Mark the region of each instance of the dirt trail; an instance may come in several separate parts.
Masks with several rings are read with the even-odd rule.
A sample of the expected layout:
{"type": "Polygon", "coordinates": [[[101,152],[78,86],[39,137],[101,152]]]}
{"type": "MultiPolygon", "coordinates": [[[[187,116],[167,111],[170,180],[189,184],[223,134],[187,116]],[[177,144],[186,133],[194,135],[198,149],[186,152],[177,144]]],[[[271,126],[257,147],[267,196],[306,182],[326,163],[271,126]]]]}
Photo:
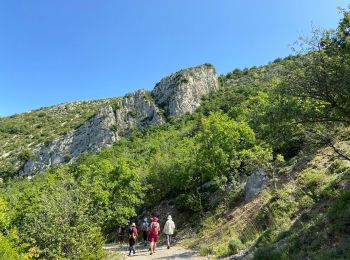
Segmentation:
{"type": "Polygon", "coordinates": [[[137,254],[133,254],[130,256],[128,256],[128,249],[127,245],[108,244],[103,248],[108,252],[118,252],[122,253],[126,260],[127,259],[137,260],[158,259],[190,259],[203,260],[209,258],[204,257],[200,257],[197,252],[184,248],[180,246],[175,246],[168,249],[163,245],[159,246],[154,254],[152,255],[149,254],[148,247],[144,247],[143,244],[137,244],[135,248],[137,254]]]}

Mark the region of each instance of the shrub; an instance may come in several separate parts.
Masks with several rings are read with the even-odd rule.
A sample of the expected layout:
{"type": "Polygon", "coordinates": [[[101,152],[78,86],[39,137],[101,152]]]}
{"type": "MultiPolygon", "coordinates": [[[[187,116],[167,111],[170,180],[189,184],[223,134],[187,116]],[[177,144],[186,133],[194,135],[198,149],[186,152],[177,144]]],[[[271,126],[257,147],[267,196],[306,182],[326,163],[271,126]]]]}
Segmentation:
{"type": "Polygon", "coordinates": [[[305,209],[309,208],[314,204],[314,200],[309,196],[307,195],[305,195],[300,199],[299,204],[299,205],[301,209],[305,209]]]}
{"type": "Polygon", "coordinates": [[[32,152],[28,150],[25,150],[19,154],[19,159],[22,161],[28,161],[28,160],[33,158],[33,156],[32,152]]]}
{"type": "Polygon", "coordinates": [[[128,116],[132,117],[136,117],[137,115],[137,110],[135,109],[131,109],[133,110],[128,111],[128,116]]]}
{"type": "Polygon", "coordinates": [[[110,129],[112,131],[117,132],[118,130],[118,124],[115,124],[111,126],[110,129]]]}
{"type": "Polygon", "coordinates": [[[322,195],[322,187],[326,181],[327,176],[325,175],[320,172],[313,170],[309,170],[311,171],[305,171],[300,174],[300,182],[302,186],[302,190],[310,196],[314,201],[318,201],[319,200],[321,195],[322,195]]]}
{"type": "Polygon", "coordinates": [[[230,254],[234,254],[238,253],[238,252],[243,246],[243,245],[240,239],[234,236],[235,237],[231,237],[228,243],[228,247],[229,251],[230,254]]]}
{"type": "Polygon", "coordinates": [[[271,247],[267,246],[268,247],[263,247],[258,249],[254,254],[254,259],[269,260],[289,260],[290,258],[287,251],[281,250],[275,250],[271,247]]]}
{"type": "Polygon", "coordinates": [[[335,160],[335,161],[331,163],[328,167],[326,171],[327,174],[338,174],[344,172],[348,167],[347,163],[343,160],[335,160]]]}
{"type": "Polygon", "coordinates": [[[67,153],[64,157],[64,162],[66,163],[70,162],[71,158],[72,160],[72,155],[68,154],[67,153]]]}
{"type": "Polygon", "coordinates": [[[207,256],[213,254],[213,249],[211,247],[205,246],[201,246],[199,252],[200,256],[207,256]]]}
{"type": "Polygon", "coordinates": [[[199,197],[192,193],[193,194],[181,194],[175,199],[175,203],[176,207],[180,210],[190,210],[194,212],[197,212],[201,210],[200,199],[199,197]]]}
{"type": "Polygon", "coordinates": [[[23,259],[24,256],[19,252],[19,248],[9,239],[4,236],[0,233],[0,259],[4,259],[17,260],[23,259]]]}
{"type": "Polygon", "coordinates": [[[232,208],[238,204],[236,203],[239,203],[243,197],[244,193],[244,191],[242,187],[237,187],[239,188],[233,189],[229,192],[229,207],[232,208]]]}
{"type": "Polygon", "coordinates": [[[189,82],[189,79],[185,77],[183,77],[182,79],[181,77],[180,84],[185,84],[189,82]]]}

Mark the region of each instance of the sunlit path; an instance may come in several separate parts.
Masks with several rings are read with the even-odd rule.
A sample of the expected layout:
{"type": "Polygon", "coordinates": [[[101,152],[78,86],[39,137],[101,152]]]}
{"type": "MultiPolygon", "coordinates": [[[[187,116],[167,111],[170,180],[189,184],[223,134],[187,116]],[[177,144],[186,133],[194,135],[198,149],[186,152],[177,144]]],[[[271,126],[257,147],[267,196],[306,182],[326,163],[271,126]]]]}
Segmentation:
{"type": "MultiPolygon", "coordinates": [[[[126,244],[122,245],[114,244],[108,244],[103,248],[109,253],[113,252],[117,252],[121,253],[124,258],[137,259],[141,260],[142,259],[208,259],[205,257],[200,257],[197,252],[184,248],[180,246],[175,246],[169,249],[166,248],[166,246],[161,246],[157,248],[156,252],[152,255],[149,254],[148,247],[144,247],[143,244],[137,244],[136,248],[136,254],[132,254],[131,256],[128,256],[128,247],[126,244]]],[[[112,257],[106,259],[114,259],[112,257]]]]}

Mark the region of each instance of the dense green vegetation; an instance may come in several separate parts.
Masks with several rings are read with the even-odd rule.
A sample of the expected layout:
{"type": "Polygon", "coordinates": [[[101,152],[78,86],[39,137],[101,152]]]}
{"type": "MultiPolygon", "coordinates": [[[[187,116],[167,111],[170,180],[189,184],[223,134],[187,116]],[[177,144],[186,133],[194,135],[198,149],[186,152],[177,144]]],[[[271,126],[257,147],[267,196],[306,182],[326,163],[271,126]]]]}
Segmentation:
{"type": "Polygon", "coordinates": [[[103,234],[107,234],[118,223],[127,223],[130,217],[135,215],[135,209],[142,201],[144,189],[139,172],[135,168],[134,163],[123,157],[108,156],[102,154],[98,156],[86,156],[74,165],[58,168],[37,176],[31,180],[25,179],[13,181],[1,189],[2,214],[4,223],[1,227],[2,234],[12,243],[12,233],[15,232],[18,236],[19,244],[30,252],[35,252],[39,256],[46,259],[58,258],[81,259],[97,259],[103,256],[102,246],[104,242],[103,234]]]}
{"type": "MultiPolygon", "coordinates": [[[[268,65],[257,68],[237,70],[219,78],[221,87],[218,91],[205,98],[202,105],[195,114],[170,119],[166,124],[149,128],[117,143],[114,147],[105,149],[95,155],[82,155],[75,164],[53,168],[30,179],[22,178],[10,179],[1,184],[0,199],[0,258],[9,259],[37,258],[52,259],[99,259],[103,257],[102,244],[112,238],[118,225],[125,224],[136,215],[136,209],[151,207],[165,199],[173,199],[178,209],[192,212],[200,221],[198,239],[212,233],[220,245],[203,245],[200,251],[204,254],[231,255],[246,247],[255,241],[257,249],[254,256],[258,259],[321,258],[349,258],[349,155],[348,143],[350,76],[350,14],[344,10],[344,16],[335,32],[316,32],[311,41],[306,40],[306,51],[300,55],[279,59],[268,65]],[[262,168],[271,173],[273,185],[263,193],[246,220],[234,223],[227,220],[227,211],[240,209],[242,198],[240,180],[262,168]],[[223,191],[223,201],[216,206],[210,205],[208,197],[216,191],[223,191]],[[322,157],[320,151],[327,146],[332,159],[322,157]]],[[[47,114],[40,117],[38,111],[33,114],[25,114],[1,119],[1,135],[26,136],[34,132],[25,125],[17,127],[24,122],[35,126],[32,116],[51,122],[47,114]]],[[[80,124],[70,124],[66,130],[52,130],[64,122],[58,120],[54,125],[41,127],[45,137],[57,135],[80,124]]],[[[20,158],[26,161],[32,154],[24,150],[20,158]]],[[[80,123],[91,114],[84,108],[80,123]]],[[[35,139],[37,145],[42,139],[35,139]]]]}

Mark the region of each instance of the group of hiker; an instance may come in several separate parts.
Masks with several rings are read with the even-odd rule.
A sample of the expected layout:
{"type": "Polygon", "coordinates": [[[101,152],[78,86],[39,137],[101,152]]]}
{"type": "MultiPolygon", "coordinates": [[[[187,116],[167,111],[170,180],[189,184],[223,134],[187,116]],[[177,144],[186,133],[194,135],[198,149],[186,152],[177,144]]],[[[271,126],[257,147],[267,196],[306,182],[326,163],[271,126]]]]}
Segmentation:
{"type": "MultiPolygon", "coordinates": [[[[144,218],[144,219],[141,225],[142,237],[145,248],[149,242],[149,251],[151,256],[155,251],[159,236],[160,228],[159,220],[159,216],[154,216],[150,218],[150,222],[149,223],[148,218],[144,218]]],[[[139,235],[138,230],[135,223],[131,223],[131,224],[127,230],[128,241],[129,245],[129,257],[133,251],[135,255],[135,247],[136,241],[139,235]]],[[[172,239],[172,235],[174,234],[175,226],[174,222],[172,219],[171,215],[168,215],[167,220],[164,226],[163,231],[166,236],[167,242],[167,247],[169,250],[171,245],[172,239]]],[[[123,241],[123,237],[125,233],[125,228],[120,227],[118,230],[118,237],[119,241],[123,241]]]]}

